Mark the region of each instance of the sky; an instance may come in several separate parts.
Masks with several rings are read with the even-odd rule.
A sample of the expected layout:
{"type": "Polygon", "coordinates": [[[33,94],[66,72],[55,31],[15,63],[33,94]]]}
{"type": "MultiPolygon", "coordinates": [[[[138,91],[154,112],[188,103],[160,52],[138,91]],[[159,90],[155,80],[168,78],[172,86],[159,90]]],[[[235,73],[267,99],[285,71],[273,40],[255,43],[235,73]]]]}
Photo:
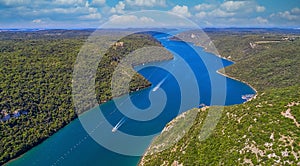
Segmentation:
{"type": "MultiPolygon", "coordinates": [[[[164,13],[173,13],[191,21],[201,27],[271,27],[294,28],[300,28],[300,0],[120,0],[34,0],[0,0],[0,28],[96,28],[107,22],[116,21],[131,25],[138,21],[140,24],[147,25],[147,23],[155,24],[157,20],[161,19],[164,13]],[[144,11],[146,10],[159,11],[163,14],[156,14],[145,16],[138,16],[131,13],[144,11]]],[[[166,22],[171,22],[176,25],[177,19],[166,18],[166,22]]],[[[158,23],[157,21],[157,25],[164,25],[158,23]]]]}

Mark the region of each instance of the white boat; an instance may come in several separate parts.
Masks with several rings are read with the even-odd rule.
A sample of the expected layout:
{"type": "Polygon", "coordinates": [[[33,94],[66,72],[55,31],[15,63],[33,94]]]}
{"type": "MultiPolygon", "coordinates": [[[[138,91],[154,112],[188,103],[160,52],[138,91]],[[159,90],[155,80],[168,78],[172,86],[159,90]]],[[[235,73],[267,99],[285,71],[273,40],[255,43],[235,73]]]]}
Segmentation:
{"type": "Polygon", "coordinates": [[[113,127],[112,132],[116,132],[117,130],[117,128],[115,127],[113,127]]]}
{"type": "Polygon", "coordinates": [[[246,95],[242,95],[241,98],[245,100],[247,100],[251,99],[254,95],[255,94],[244,94],[246,95]]]}
{"type": "Polygon", "coordinates": [[[166,77],[157,84],[152,90],[153,91],[157,91],[160,87],[165,81],[168,77],[169,76],[166,77]]]}
{"type": "Polygon", "coordinates": [[[124,116],[112,129],[112,132],[116,132],[117,131],[120,126],[121,128],[121,126],[125,121],[126,120],[124,116]]]}

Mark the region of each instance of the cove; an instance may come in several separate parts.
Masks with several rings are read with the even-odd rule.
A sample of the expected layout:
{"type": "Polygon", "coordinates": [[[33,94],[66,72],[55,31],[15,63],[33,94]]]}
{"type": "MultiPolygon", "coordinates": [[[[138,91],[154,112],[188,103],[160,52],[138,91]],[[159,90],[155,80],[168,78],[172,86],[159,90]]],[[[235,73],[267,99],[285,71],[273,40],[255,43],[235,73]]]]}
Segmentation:
{"type": "MultiPolygon", "coordinates": [[[[125,118],[117,130],[121,131],[130,135],[139,136],[150,135],[158,133],[162,130],[167,123],[177,116],[178,112],[185,111],[203,104],[207,105],[218,104],[228,105],[239,104],[246,101],[241,97],[246,94],[254,94],[255,92],[251,87],[241,82],[223,76],[215,72],[219,69],[233,64],[233,62],[223,59],[205,51],[201,48],[182,41],[174,41],[169,39],[170,35],[158,33],[153,35],[156,39],[160,41],[164,47],[173,53],[174,59],[169,61],[159,62],[135,67],[135,69],[152,83],[151,87],[137,92],[131,93],[128,98],[123,97],[117,98],[122,102],[130,99],[135,106],[141,109],[147,108],[151,106],[151,102],[156,103],[163,102],[155,97],[150,103],[149,94],[161,93],[159,89],[163,89],[167,99],[164,109],[161,114],[157,117],[148,121],[139,121],[129,118],[125,118]],[[212,77],[216,79],[226,79],[226,84],[225,88],[226,94],[224,103],[211,103],[212,96],[211,92],[214,87],[216,89],[224,87],[221,85],[212,87],[211,81],[212,77]],[[189,86],[191,77],[185,70],[181,70],[184,64],[188,64],[193,73],[199,88],[195,90],[193,86],[189,86]],[[182,98],[181,86],[186,87],[186,90],[190,97],[182,106],[181,102],[182,98]],[[196,105],[193,101],[195,92],[196,91],[200,94],[200,98],[196,105]],[[172,70],[178,74],[176,79],[167,69],[172,70]],[[216,60],[221,60],[223,65],[216,65],[216,60]],[[181,83],[177,82],[180,77],[181,83]],[[207,70],[209,65],[211,71],[207,70]]],[[[55,165],[85,165],[116,166],[121,165],[130,166],[137,165],[141,156],[129,156],[116,153],[109,150],[95,142],[84,129],[81,124],[79,119],[76,119],[39,145],[35,147],[17,159],[6,164],[10,166],[55,165]]],[[[99,106],[108,122],[114,126],[119,123],[124,116],[117,108],[114,101],[109,101],[99,106]]],[[[141,151],[145,151],[152,139],[150,139],[140,146],[133,145],[125,145],[123,146],[141,151]]],[[[112,128],[105,128],[100,124],[97,132],[108,131],[108,139],[113,136],[112,128]]],[[[80,116],[87,118],[93,118],[94,113],[99,109],[93,109],[80,116]]]]}

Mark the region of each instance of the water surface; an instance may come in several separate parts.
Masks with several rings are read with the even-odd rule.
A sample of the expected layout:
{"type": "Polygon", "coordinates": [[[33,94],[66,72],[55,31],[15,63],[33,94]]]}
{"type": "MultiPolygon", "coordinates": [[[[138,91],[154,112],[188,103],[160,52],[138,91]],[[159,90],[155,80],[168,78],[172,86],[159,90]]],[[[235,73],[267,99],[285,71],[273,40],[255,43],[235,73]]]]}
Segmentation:
{"type": "MultiPolygon", "coordinates": [[[[201,104],[210,105],[226,105],[239,104],[246,101],[240,97],[245,94],[255,94],[254,90],[250,87],[243,83],[223,76],[215,72],[219,69],[233,63],[206,52],[200,47],[196,47],[184,42],[178,41],[170,41],[167,34],[156,34],[155,37],[169,50],[175,55],[173,60],[137,66],[135,69],[152,83],[152,87],[130,94],[130,99],[138,108],[143,109],[148,108],[151,104],[149,98],[149,94],[161,93],[161,89],[163,89],[167,98],[166,104],[162,113],[157,117],[148,121],[138,121],[133,119],[127,118],[123,120],[122,124],[118,126],[117,130],[131,135],[140,136],[150,135],[159,133],[167,123],[177,116],[178,112],[182,112],[192,108],[197,107],[201,104]],[[226,91],[226,100],[219,99],[212,101],[212,91],[213,87],[215,91],[226,91]],[[183,96],[180,90],[181,86],[184,86],[186,92],[190,98],[183,105],[181,102],[183,96]],[[226,79],[226,86],[220,81],[220,85],[212,87],[211,79],[222,80],[226,79]],[[199,89],[194,89],[194,86],[189,86],[194,76],[199,89]],[[185,64],[189,65],[193,73],[183,70],[185,64]],[[195,102],[196,93],[200,93],[200,100],[195,102]],[[173,73],[177,73],[176,77],[169,73],[171,69],[173,73]],[[215,62],[221,60],[222,65],[215,62]],[[181,82],[179,85],[178,78],[180,78],[181,82]],[[207,66],[209,66],[209,72],[207,66]]],[[[132,166],[138,163],[140,156],[128,156],[116,153],[109,150],[100,145],[92,139],[82,126],[78,118],[76,119],[55,134],[39,145],[30,150],[19,158],[8,163],[9,166],[58,165],[109,165],[114,166],[125,165],[132,166]]],[[[117,108],[113,100],[99,106],[107,120],[114,126],[119,123],[124,116],[117,108]]],[[[97,131],[110,138],[114,136],[111,128],[107,129],[99,123],[97,131]]],[[[140,151],[144,151],[151,141],[151,139],[138,146],[134,144],[123,146],[140,151]]],[[[85,118],[91,118],[99,110],[95,108],[84,114],[85,118]]],[[[158,98],[153,98],[152,103],[158,103],[163,102],[158,98]]],[[[126,102],[129,98],[125,97],[121,97],[117,100],[126,102]]]]}

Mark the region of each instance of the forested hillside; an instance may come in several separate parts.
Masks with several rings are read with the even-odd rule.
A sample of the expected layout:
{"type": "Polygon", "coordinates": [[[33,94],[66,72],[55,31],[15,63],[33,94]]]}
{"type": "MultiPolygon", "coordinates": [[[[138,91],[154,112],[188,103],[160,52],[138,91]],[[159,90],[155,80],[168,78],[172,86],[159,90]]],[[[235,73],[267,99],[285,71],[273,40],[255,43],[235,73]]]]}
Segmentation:
{"type": "MultiPolygon", "coordinates": [[[[222,116],[211,136],[203,141],[199,141],[199,134],[203,125],[204,120],[208,114],[214,107],[206,109],[194,109],[189,111],[185,117],[196,112],[197,116],[193,126],[191,128],[178,143],[168,149],[158,153],[144,156],[140,165],[243,165],[299,165],[300,153],[300,94],[299,90],[300,86],[300,75],[299,71],[300,61],[300,37],[299,33],[270,32],[266,31],[262,32],[254,31],[241,32],[237,31],[209,31],[207,32],[217,48],[221,56],[228,58],[236,62],[234,65],[225,68],[226,74],[248,83],[258,90],[256,98],[244,104],[229,106],[225,107],[222,111],[222,116]]],[[[192,32],[181,35],[180,37],[190,37],[192,32]]],[[[184,117],[181,123],[176,122],[174,128],[176,128],[176,124],[184,123],[184,117]]],[[[194,43],[199,45],[206,46],[202,43],[194,43]]]]}
{"type": "MultiPolygon", "coordinates": [[[[88,30],[44,30],[46,31],[28,32],[0,32],[0,118],[0,165],[20,155],[41,142],[69,123],[72,120],[78,116],[75,113],[72,98],[72,77],[74,64],[78,53],[92,31],[88,30]]],[[[139,48],[147,46],[160,46],[160,43],[153,38],[148,34],[133,34],[122,39],[123,44],[119,46],[113,46],[108,49],[98,67],[95,86],[98,102],[101,103],[111,99],[111,81],[112,73],[119,62],[125,55],[139,48]]],[[[136,74],[130,85],[130,91],[147,87],[151,84],[140,75],[136,74]]],[[[172,58],[171,54],[167,54],[160,57],[154,56],[150,61],[166,60],[172,58]]],[[[110,34],[117,36],[119,32],[99,31],[109,38],[110,34]]]]}

